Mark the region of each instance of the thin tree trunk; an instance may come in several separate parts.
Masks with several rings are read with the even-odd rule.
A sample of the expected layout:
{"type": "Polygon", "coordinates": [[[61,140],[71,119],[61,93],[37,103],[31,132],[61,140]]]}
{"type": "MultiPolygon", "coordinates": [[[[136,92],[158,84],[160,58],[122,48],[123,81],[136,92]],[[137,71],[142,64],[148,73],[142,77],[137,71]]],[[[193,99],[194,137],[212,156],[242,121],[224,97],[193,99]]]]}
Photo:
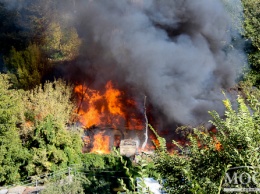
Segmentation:
{"type": "Polygon", "coordinates": [[[146,112],[146,98],[147,98],[145,95],[144,100],[144,109],[145,123],[145,130],[144,137],[145,135],[145,140],[142,145],[141,149],[143,150],[146,146],[148,139],[148,120],[146,112]]]}

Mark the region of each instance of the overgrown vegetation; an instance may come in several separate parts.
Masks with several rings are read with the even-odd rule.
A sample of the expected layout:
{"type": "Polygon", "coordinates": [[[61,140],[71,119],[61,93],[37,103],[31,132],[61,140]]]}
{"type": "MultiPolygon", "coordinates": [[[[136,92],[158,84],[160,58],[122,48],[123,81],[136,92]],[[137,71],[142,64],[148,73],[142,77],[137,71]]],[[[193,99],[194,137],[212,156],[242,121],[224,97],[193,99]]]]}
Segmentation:
{"type": "Polygon", "coordinates": [[[10,85],[7,80],[7,76],[0,74],[0,138],[0,152],[1,150],[0,159],[0,183],[1,185],[5,184],[9,184],[19,180],[23,176],[22,169],[25,165],[26,161],[29,157],[29,152],[22,146],[22,142],[19,135],[19,130],[16,125],[19,121],[21,117],[20,111],[21,111],[21,98],[19,91],[13,91],[9,89],[10,85]]]}
{"type": "Polygon", "coordinates": [[[11,50],[9,55],[10,56],[5,58],[5,64],[8,70],[8,73],[10,76],[13,87],[18,88],[22,88],[28,90],[28,89],[32,89],[37,85],[41,84],[42,81],[47,72],[49,72],[50,66],[49,62],[44,58],[42,53],[39,47],[35,44],[31,45],[29,45],[25,50],[21,51],[16,51],[14,47],[11,50]]]}
{"type": "Polygon", "coordinates": [[[260,37],[259,33],[260,27],[260,19],[259,21],[260,14],[259,9],[260,11],[260,1],[258,0],[242,0],[244,7],[244,18],[245,18],[244,22],[245,36],[247,39],[249,43],[247,51],[248,55],[249,62],[252,69],[248,76],[248,77],[252,83],[258,87],[259,87],[260,81],[260,77],[259,73],[260,69],[260,37]]]}
{"type": "MultiPolygon", "coordinates": [[[[58,6],[62,1],[54,0],[36,0],[29,2],[26,7],[7,7],[4,1],[0,2],[0,57],[4,60],[0,60],[0,95],[0,186],[14,184],[29,177],[35,177],[53,172],[77,164],[81,166],[78,177],[74,181],[63,185],[56,182],[50,183],[42,193],[62,193],[66,192],[75,193],[110,193],[123,190],[129,193],[138,193],[149,192],[144,184],[143,178],[152,177],[159,179],[168,193],[222,193],[225,180],[225,174],[230,167],[245,166],[255,166],[254,172],[259,173],[260,111],[260,94],[259,90],[260,78],[259,72],[260,68],[260,0],[243,0],[244,10],[244,36],[247,40],[247,52],[251,69],[247,74],[244,81],[236,87],[239,96],[236,105],[232,105],[228,98],[223,101],[226,111],[223,117],[214,111],[209,112],[213,118],[211,122],[217,129],[209,131],[201,126],[193,129],[185,127],[179,129],[180,133],[187,130],[186,145],[173,141],[178,149],[173,153],[168,153],[165,139],[156,134],[160,144],[154,155],[139,157],[139,162],[133,162],[117,153],[112,153],[108,155],[82,154],[82,128],[73,127],[75,115],[75,103],[73,99],[73,86],[60,79],[56,80],[54,69],[57,65],[74,60],[78,57],[82,40],[79,35],[76,26],[58,14],[58,6]],[[139,187],[136,183],[137,177],[141,177],[139,187]]],[[[245,185],[255,188],[260,186],[259,184],[245,185]]],[[[246,172],[253,173],[252,169],[246,169],[246,172]]],[[[152,131],[157,132],[150,126],[152,131]]]]}
{"type": "Polygon", "coordinates": [[[29,1],[23,0],[10,7],[4,1],[0,3],[0,8],[1,12],[0,17],[1,20],[0,25],[0,43],[2,47],[0,51],[0,57],[4,56],[5,71],[9,74],[14,87],[27,90],[32,89],[36,86],[46,81],[46,78],[53,79],[52,74],[53,68],[61,63],[75,59],[78,55],[81,42],[76,29],[68,20],[59,14],[59,12],[68,12],[68,10],[59,10],[60,2],[56,0],[54,1],[41,1],[43,0],[29,1]]]}
{"type": "MultiPolygon", "coordinates": [[[[187,136],[187,145],[182,145],[175,141],[173,143],[178,146],[179,151],[175,151],[172,155],[165,151],[159,151],[155,161],[157,170],[165,180],[165,187],[168,193],[221,193],[225,178],[225,174],[229,168],[241,166],[255,166],[254,172],[258,172],[260,156],[258,152],[260,144],[260,125],[259,121],[260,115],[260,103],[255,97],[251,96],[249,103],[250,107],[246,106],[244,100],[240,97],[237,98],[238,107],[237,111],[232,107],[230,101],[227,99],[223,101],[226,108],[225,118],[221,118],[216,111],[209,112],[213,118],[212,122],[217,130],[213,131],[208,131],[202,128],[194,128],[191,133],[187,136]]],[[[252,185],[251,183],[250,187],[256,188],[260,185],[252,185]]],[[[254,170],[247,169],[251,174],[254,170]]],[[[182,128],[181,130],[186,130],[186,128],[182,128]]]]}
{"type": "Polygon", "coordinates": [[[43,88],[40,86],[31,91],[26,91],[10,89],[9,78],[7,75],[0,74],[1,96],[1,145],[1,166],[3,172],[0,175],[1,184],[6,184],[14,182],[31,175],[37,175],[50,172],[62,167],[67,167],[68,165],[81,162],[81,156],[82,142],[80,136],[79,131],[68,130],[66,125],[69,123],[69,118],[73,110],[73,105],[70,100],[72,88],[67,86],[63,81],[56,81],[52,83],[46,83],[43,88]]]}

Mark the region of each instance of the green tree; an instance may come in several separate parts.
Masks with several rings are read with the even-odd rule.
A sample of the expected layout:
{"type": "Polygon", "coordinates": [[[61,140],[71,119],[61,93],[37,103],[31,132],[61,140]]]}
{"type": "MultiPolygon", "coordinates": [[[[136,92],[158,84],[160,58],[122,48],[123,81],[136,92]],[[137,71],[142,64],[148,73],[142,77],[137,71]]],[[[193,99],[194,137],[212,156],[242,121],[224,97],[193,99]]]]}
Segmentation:
{"type": "Polygon", "coordinates": [[[40,0],[36,0],[34,1],[30,1],[27,6],[23,8],[23,11],[20,11],[24,19],[21,20],[28,32],[28,36],[30,37],[32,42],[37,44],[44,50],[47,55],[48,59],[55,61],[69,60],[73,59],[78,55],[79,47],[81,42],[78,36],[76,29],[68,23],[68,18],[64,17],[63,18],[64,14],[69,14],[69,10],[70,12],[72,8],[67,5],[73,6],[73,3],[70,1],[62,2],[55,0],[48,0],[44,1],[40,0]],[[65,9],[67,6],[70,8],[65,9]]]}
{"type": "Polygon", "coordinates": [[[71,130],[68,126],[70,119],[73,114],[74,109],[74,105],[71,99],[72,91],[72,87],[67,85],[64,81],[59,80],[52,82],[47,82],[43,85],[38,86],[32,90],[24,92],[23,103],[26,108],[23,113],[25,116],[22,122],[20,131],[22,140],[26,143],[24,145],[31,153],[32,157],[29,162],[27,169],[31,175],[49,172],[72,164],[81,162],[81,157],[82,141],[78,130],[71,130]]]}
{"type": "Polygon", "coordinates": [[[244,21],[245,37],[249,39],[251,41],[251,45],[250,49],[247,50],[248,54],[249,62],[252,68],[251,77],[252,78],[253,77],[252,81],[253,81],[255,85],[259,86],[260,82],[260,73],[259,75],[260,67],[260,33],[259,35],[260,27],[260,19],[259,21],[260,15],[260,1],[258,0],[243,0],[244,10],[244,16],[245,20],[244,21]]]}
{"type": "Polygon", "coordinates": [[[20,118],[21,107],[22,108],[21,96],[18,91],[9,89],[10,85],[8,81],[8,77],[6,75],[0,74],[0,185],[6,184],[10,184],[15,182],[22,178],[22,175],[26,175],[26,173],[23,173],[22,168],[25,165],[29,155],[28,154],[27,150],[23,148],[22,143],[19,136],[19,131],[16,126],[20,118]]]}
{"type": "Polygon", "coordinates": [[[52,115],[55,121],[64,127],[64,126],[70,122],[70,120],[74,113],[75,108],[75,104],[72,100],[72,95],[73,89],[71,85],[69,85],[63,80],[59,79],[52,82],[47,81],[44,85],[38,85],[33,89],[24,93],[24,103],[26,107],[25,115],[27,115],[27,119],[32,122],[36,125],[40,122],[44,120],[48,115],[52,115]]]}
{"type": "MultiPolygon", "coordinates": [[[[237,98],[238,110],[233,109],[229,100],[227,99],[223,101],[226,108],[225,118],[221,118],[216,111],[209,112],[213,118],[212,123],[216,126],[217,131],[213,133],[213,132],[197,128],[188,133],[186,145],[182,145],[175,141],[173,142],[180,150],[180,154],[176,151],[172,156],[165,151],[160,151],[158,156],[155,161],[156,165],[156,170],[161,173],[162,177],[166,179],[165,186],[166,190],[170,193],[221,193],[226,173],[229,167],[248,166],[258,167],[254,170],[259,170],[259,163],[260,156],[258,151],[260,144],[260,104],[256,97],[252,96],[249,98],[250,110],[241,97],[237,98]]],[[[252,187],[259,187],[260,185],[249,185],[252,187]]],[[[248,172],[253,173],[250,169],[247,169],[248,172]]],[[[185,128],[181,130],[182,132],[185,128]]]]}
{"type": "Polygon", "coordinates": [[[36,0],[32,1],[22,0],[27,2],[22,2],[22,4],[27,6],[22,6],[22,9],[16,11],[22,16],[20,20],[21,26],[23,26],[24,30],[28,37],[30,37],[31,42],[35,43],[38,45],[43,45],[44,41],[45,33],[48,26],[52,21],[52,20],[57,18],[59,14],[58,15],[57,4],[58,0],[36,0]]]}
{"type": "Polygon", "coordinates": [[[50,67],[48,63],[44,58],[40,49],[37,45],[33,44],[32,44],[28,46],[26,50],[22,51],[16,51],[15,48],[12,48],[9,57],[5,57],[5,64],[8,69],[13,85],[17,88],[22,88],[27,90],[32,88],[40,84],[43,78],[43,77],[50,68],[50,67]]]}
{"type": "Polygon", "coordinates": [[[45,40],[43,47],[45,51],[50,58],[51,59],[56,61],[61,60],[69,60],[73,59],[77,56],[79,52],[79,48],[81,41],[78,36],[76,29],[72,27],[66,27],[66,25],[65,24],[61,25],[61,24],[57,22],[53,22],[51,23],[50,23],[46,31],[45,40]]]}
{"type": "Polygon", "coordinates": [[[67,130],[57,123],[52,116],[47,116],[43,121],[38,124],[31,134],[26,144],[32,156],[27,167],[28,172],[32,175],[36,174],[40,174],[54,171],[68,166],[77,163],[81,163],[81,156],[82,142],[79,134],[74,131],[67,130]]]}

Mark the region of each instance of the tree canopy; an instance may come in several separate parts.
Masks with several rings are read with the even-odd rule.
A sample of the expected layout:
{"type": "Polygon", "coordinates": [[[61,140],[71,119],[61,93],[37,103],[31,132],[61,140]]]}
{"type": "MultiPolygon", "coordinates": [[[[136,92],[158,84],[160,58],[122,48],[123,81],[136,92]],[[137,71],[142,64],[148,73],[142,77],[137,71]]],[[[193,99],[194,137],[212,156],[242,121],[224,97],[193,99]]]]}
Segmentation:
{"type": "Polygon", "coordinates": [[[24,174],[22,170],[23,166],[25,165],[28,158],[28,151],[22,146],[22,142],[20,138],[19,131],[17,124],[21,118],[21,114],[20,116],[22,105],[21,96],[19,91],[11,90],[9,89],[10,85],[8,81],[8,76],[0,74],[0,184],[9,184],[19,180],[22,176],[24,174]]]}
{"type": "Polygon", "coordinates": [[[37,85],[41,84],[43,77],[50,68],[48,61],[44,58],[42,53],[39,47],[35,44],[31,44],[23,51],[17,51],[14,47],[10,52],[10,56],[5,58],[5,63],[8,70],[14,87],[26,89],[26,90],[34,88],[37,85]]]}
{"type": "Polygon", "coordinates": [[[249,41],[251,44],[249,48],[247,50],[249,62],[252,68],[252,70],[250,74],[251,80],[255,84],[253,85],[259,86],[260,82],[260,77],[259,73],[260,69],[260,37],[259,33],[260,29],[260,19],[259,21],[260,15],[260,11],[259,13],[260,7],[260,1],[258,0],[242,0],[244,7],[244,22],[245,36],[249,41]]]}
{"type": "Polygon", "coordinates": [[[6,184],[15,182],[30,175],[37,175],[54,171],[55,170],[76,163],[81,163],[82,153],[81,154],[82,142],[80,135],[80,130],[73,130],[69,128],[70,119],[73,115],[74,105],[71,100],[72,87],[60,80],[51,83],[47,82],[43,86],[39,85],[35,89],[27,91],[22,90],[10,89],[11,86],[8,75],[0,74],[0,152],[0,184],[6,184]]]}

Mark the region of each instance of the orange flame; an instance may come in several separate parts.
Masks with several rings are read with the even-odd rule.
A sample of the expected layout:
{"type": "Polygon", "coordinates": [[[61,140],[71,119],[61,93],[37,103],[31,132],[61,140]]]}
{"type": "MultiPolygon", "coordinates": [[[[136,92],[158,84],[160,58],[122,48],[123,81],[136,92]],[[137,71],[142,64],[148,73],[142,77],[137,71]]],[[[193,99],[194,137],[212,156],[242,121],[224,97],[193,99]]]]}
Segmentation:
{"type": "Polygon", "coordinates": [[[110,152],[109,147],[109,136],[104,135],[101,133],[99,133],[94,135],[94,139],[93,148],[92,147],[91,152],[102,154],[108,154],[110,152]]]}
{"type": "Polygon", "coordinates": [[[77,95],[78,93],[82,102],[81,103],[86,101],[87,103],[88,101],[88,110],[86,111],[82,110],[84,109],[79,109],[78,113],[81,117],[80,118],[80,122],[87,127],[89,127],[95,124],[99,124],[101,122],[100,117],[99,115],[104,111],[100,110],[99,110],[95,108],[95,104],[100,100],[102,99],[102,97],[99,93],[98,91],[92,90],[82,85],[79,85],[75,87],[75,90],[74,90],[77,95]]]}
{"type": "Polygon", "coordinates": [[[214,136],[213,137],[213,138],[215,145],[214,145],[216,150],[219,151],[222,149],[222,145],[218,139],[214,136]]]}
{"type": "Polygon", "coordinates": [[[125,118],[125,116],[123,112],[122,111],[122,106],[123,106],[119,100],[120,95],[121,97],[121,92],[118,90],[113,88],[112,82],[110,81],[106,84],[106,88],[105,97],[107,101],[108,107],[109,112],[114,115],[119,115],[123,118],[125,118]]]}
{"type": "MultiPolygon", "coordinates": [[[[126,97],[124,92],[119,90],[114,87],[111,81],[108,81],[103,91],[94,90],[89,88],[84,85],[79,85],[75,87],[74,91],[78,98],[79,107],[77,111],[80,117],[79,120],[87,129],[93,126],[111,126],[115,128],[125,127],[132,130],[143,130],[144,126],[143,117],[140,118],[140,112],[138,112],[137,103],[132,99],[126,97]]],[[[109,153],[109,136],[104,136],[103,133],[99,133],[94,136],[93,148],[91,152],[105,153],[109,153]]]]}
{"type": "Polygon", "coordinates": [[[123,92],[115,88],[114,87],[111,81],[108,81],[105,87],[105,93],[98,92],[100,91],[90,89],[85,86],[81,85],[76,86],[74,90],[78,97],[79,103],[79,107],[78,113],[80,116],[80,122],[87,128],[88,128],[94,125],[99,126],[105,126],[109,125],[115,127],[121,126],[125,126],[130,129],[141,130],[145,127],[144,126],[142,119],[138,118],[134,112],[126,112],[131,106],[136,112],[137,106],[134,100],[130,99],[123,100],[124,94],[123,92]]]}
{"type": "Polygon", "coordinates": [[[220,142],[218,141],[215,145],[216,150],[219,151],[222,149],[222,146],[220,142]]]}

